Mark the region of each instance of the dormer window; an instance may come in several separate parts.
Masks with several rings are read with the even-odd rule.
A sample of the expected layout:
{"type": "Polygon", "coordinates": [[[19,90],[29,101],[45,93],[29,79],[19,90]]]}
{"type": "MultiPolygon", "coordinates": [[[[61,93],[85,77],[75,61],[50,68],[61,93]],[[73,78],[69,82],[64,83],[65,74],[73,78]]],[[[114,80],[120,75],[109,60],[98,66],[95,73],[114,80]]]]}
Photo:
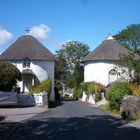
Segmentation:
{"type": "Polygon", "coordinates": [[[30,68],[30,59],[29,58],[25,58],[23,61],[23,68],[30,68]]]}

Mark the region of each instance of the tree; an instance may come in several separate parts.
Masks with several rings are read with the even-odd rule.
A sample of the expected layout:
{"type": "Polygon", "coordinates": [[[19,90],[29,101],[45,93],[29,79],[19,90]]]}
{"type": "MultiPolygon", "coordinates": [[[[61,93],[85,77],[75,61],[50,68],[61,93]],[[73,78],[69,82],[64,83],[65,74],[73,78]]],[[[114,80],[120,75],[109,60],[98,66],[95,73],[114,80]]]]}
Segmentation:
{"type": "Polygon", "coordinates": [[[61,81],[61,82],[65,82],[62,80],[66,79],[67,72],[68,66],[68,64],[64,57],[64,53],[62,49],[58,50],[60,51],[56,51],[56,56],[55,71],[55,79],[57,79],[61,81]]]}
{"type": "Polygon", "coordinates": [[[78,83],[83,81],[83,67],[81,65],[81,60],[89,53],[89,49],[88,45],[82,43],[77,41],[69,41],[62,45],[62,48],[57,51],[56,52],[56,59],[58,63],[57,64],[57,69],[56,67],[59,77],[58,75],[58,80],[62,81],[68,85],[68,86],[75,87],[73,86],[78,84],[78,83]]]}
{"type": "Polygon", "coordinates": [[[130,78],[131,82],[135,83],[140,84],[140,55],[139,57],[140,53],[140,24],[134,24],[127,26],[126,29],[124,29],[119,32],[115,35],[114,36],[120,43],[128,49],[130,50],[130,53],[126,54],[120,56],[120,61],[117,62],[117,64],[122,71],[124,74],[124,72],[128,74],[130,78]]]}
{"type": "Polygon", "coordinates": [[[124,54],[120,56],[120,61],[117,62],[118,67],[121,69],[122,73],[126,73],[130,78],[130,82],[138,84],[140,84],[140,60],[139,56],[131,52],[127,53],[129,54],[124,54]]]}
{"type": "Polygon", "coordinates": [[[12,90],[14,85],[16,85],[17,81],[17,80],[21,81],[21,74],[19,70],[13,65],[9,63],[1,61],[0,62],[0,91],[10,91],[12,90]]]}
{"type": "Polygon", "coordinates": [[[120,43],[131,51],[133,51],[135,53],[140,54],[140,24],[133,24],[128,26],[127,25],[126,29],[124,29],[119,32],[115,35],[114,36],[115,40],[116,38],[120,43]]]}
{"type": "Polygon", "coordinates": [[[83,78],[84,72],[83,66],[77,66],[79,67],[75,67],[74,71],[70,77],[68,82],[68,86],[71,87],[78,87],[81,82],[83,82],[83,78]]]}

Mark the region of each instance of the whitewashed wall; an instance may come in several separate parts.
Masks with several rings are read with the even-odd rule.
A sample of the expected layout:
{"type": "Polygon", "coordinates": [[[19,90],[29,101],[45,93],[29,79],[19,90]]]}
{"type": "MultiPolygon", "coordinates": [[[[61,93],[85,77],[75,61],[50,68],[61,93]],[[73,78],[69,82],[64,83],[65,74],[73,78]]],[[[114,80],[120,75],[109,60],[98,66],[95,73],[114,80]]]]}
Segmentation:
{"type": "Polygon", "coordinates": [[[126,68],[122,68],[125,69],[126,73],[122,73],[121,69],[119,67],[115,67],[117,66],[111,61],[89,61],[91,62],[86,62],[84,66],[84,82],[89,82],[93,81],[98,82],[106,86],[106,85],[110,84],[109,81],[109,71],[113,69],[117,69],[115,70],[120,74],[118,75],[117,76],[117,80],[120,81],[129,81],[131,80],[128,74],[128,69],[126,68]]]}
{"type": "MultiPolygon", "coordinates": [[[[49,77],[51,78],[52,82],[52,92],[50,96],[50,100],[54,100],[54,95],[55,97],[54,92],[54,68],[55,62],[53,61],[31,61],[30,65],[30,69],[34,72],[37,77],[39,81],[42,81],[48,78],[49,77]]],[[[21,73],[23,70],[23,62],[22,60],[20,61],[8,61],[11,63],[15,65],[20,71],[21,73]]],[[[23,82],[19,82],[18,84],[21,89],[22,92],[23,89],[23,82]]]]}
{"type": "Polygon", "coordinates": [[[112,68],[113,70],[115,65],[110,61],[98,61],[94,62],[96,61],[92,62],[91,61],[89,62],[85,62],[84,71],[84,82],[88,82],[95,81],[100,83],[104,85],[108,85],[109,83],[109,72],[112,68]]]}
{"type": "MultiPolygon", "coordinates": [[[[31,61],[30,68],[28,69],[30,69],[34,72],[37,77],[38,77],[39,81],[42,81],[49,77],[53,79],[54,79],[54,61],[31,61]]],[[[14,64],[20,71],[21,72],[26,68],[23,68],[23,61],[10,61],[10,63],[14,64]]]]}
{"type": "Polygon", "coordinates": [[[42,81],[49,77],[52,79],[54,79],[54,61],[32,61],[31,64],[31,66],[30,66],[32,70],[36,75],[38,77],[39,81],[42,81]]]}
{"type": "Polygon", "coordinates": [[[52,83],[52,91],[50,96],[50,100],[54,101],[55,97],[54,88],[54,68],[55,62],[53,61],[32,61],[31,66],[32,70],[36,75],[40,81],[42,81],[49,77],[50,79],[51,77],[52,83]]]}

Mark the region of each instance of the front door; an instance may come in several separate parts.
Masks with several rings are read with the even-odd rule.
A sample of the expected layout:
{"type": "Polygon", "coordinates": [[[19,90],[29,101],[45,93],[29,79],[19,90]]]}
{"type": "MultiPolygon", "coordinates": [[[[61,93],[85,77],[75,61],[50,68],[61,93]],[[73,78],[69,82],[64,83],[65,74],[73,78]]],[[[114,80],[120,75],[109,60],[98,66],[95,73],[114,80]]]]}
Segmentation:
{"type": "Polygon", "coordinates": [[[23,79],[23,91],[25,92],[29,92],[29,89],[32,85],[32,78],[34,78],[30,75],[28,76],[24,76],[23,79]]]}

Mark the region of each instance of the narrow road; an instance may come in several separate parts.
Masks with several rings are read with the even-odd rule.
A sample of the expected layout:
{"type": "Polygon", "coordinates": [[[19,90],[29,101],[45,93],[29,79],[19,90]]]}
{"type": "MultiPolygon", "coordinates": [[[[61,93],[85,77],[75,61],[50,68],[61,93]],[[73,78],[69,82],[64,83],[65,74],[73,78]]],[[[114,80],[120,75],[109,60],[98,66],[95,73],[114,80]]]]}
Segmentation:
{"type": "Polygon", "coordinates": [[[112,116],[96,107],[93,107],[87,104],[76,101],[65,101],[59,106],[55,108],[50,109],[21,123],[20,124],[15,131],[10,137],[9,140],[119,140],[117,139],[124,140],[132,140],[139,139],[140,137],[140,129],[138,129],[128,126],[121,121],[120,119],[112,117],[112,116]]]}

